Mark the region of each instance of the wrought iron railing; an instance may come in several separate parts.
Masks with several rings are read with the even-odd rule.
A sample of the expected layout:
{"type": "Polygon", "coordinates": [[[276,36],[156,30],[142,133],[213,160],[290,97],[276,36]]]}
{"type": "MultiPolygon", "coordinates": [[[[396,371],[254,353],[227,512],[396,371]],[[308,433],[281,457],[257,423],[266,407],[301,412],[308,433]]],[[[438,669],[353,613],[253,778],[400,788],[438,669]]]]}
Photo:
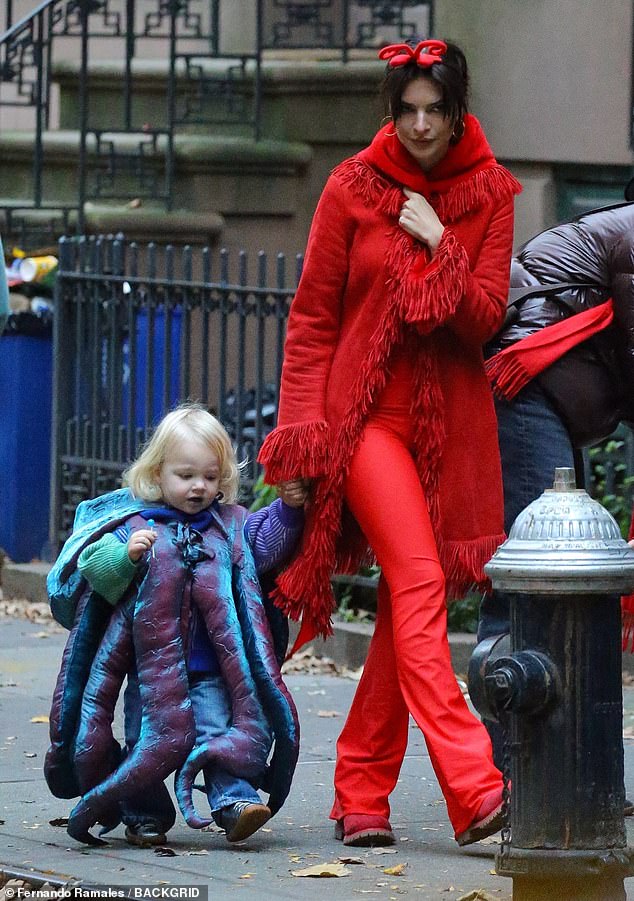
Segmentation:
{"type": "Polygon", "coordinates": [[[168,210],[173,203],[174,139],[175,131],[197,125],[213,130],[241,129],[258,139],[262,128],[262,52],[306,48],[330,49],[345,62],[353,51],[363,51],[391,41],[429,34],[433,31],[433,0],[255,0],[250,6],[252,21],[243,23],[245,35],[221,34],[222,13],[233,0],[42,0],[26,17],[14,22],[11,0],[5,12],[6,32],[0,35],[0,108],[29,110],[32,117],[33,140],[30,196],[0,203],[5,210],[8,232],[19,232],[27,211],[35,209],[49,214],[43,218],[45,229],[84,234],[84,208],[87,200],[150,199],[163,203],[168,210]],[[76,121],[78,133],[76,196],[62,203],[44,183],[47,160],[46,131],[55,126],[52,117],[54,67],[61,54],[78,62],[76,121]],[[103,105],[93,104],[91,68],[95,40],[113,47],[108,56],[122,61],[121,103],[104,115],[103,105]],[[154,110],[154,122],[145,122],[137,104],[135,61],[147,57],[166,61],[166,78],[163,108],[154,110]],[[247,51],[226,52],[231,44],[246,43],[247,51]]]}
{"type": "Polygon", "coordinates": [[[210,250],[137,245],[120,238],[64,238],[60,242],[54,318],[53,463],[50,540],[52,548],[69,533],[77,502],[119,486],[122,470],[136,455],[149,430],[167,410],[184,399],[201,401],[215,412],[231,433],[240,459],[249,460],[242,479],[247,493],[258,476],[256,456],[263,439],[275,422],[287,312],[295,288],[287,287],[287,279],[296,285],[302,258],[295,259],[288,274],[286,257],[278,255],[272,265],[263,252],[253,261],[242,251],[233,260],[225,250],[213,255],[210,250]]]}

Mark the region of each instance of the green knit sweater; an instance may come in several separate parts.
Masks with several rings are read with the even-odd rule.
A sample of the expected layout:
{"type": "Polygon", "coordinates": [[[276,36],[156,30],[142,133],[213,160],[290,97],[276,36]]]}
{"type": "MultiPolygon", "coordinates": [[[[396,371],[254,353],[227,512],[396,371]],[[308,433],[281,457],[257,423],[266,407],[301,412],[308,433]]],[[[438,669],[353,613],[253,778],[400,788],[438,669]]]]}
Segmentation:
{"type": "Polygon", "coordinates": [[[127,544],[122,542],[112,533],[107,533],[98,540],[84,549],[78,558],[78,568],[93,590],[107,600],[110,604],[115,605],[127,589],[135,575],[138,565],[131,561],[128,555],[127,544]]]}

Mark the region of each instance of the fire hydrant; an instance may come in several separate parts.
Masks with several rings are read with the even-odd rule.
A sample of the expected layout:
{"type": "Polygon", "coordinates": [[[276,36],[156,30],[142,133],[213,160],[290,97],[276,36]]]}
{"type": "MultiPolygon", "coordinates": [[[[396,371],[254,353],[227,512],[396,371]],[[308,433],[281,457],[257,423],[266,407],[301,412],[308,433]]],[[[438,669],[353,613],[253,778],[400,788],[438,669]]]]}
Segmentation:
{"type": "Polygon", "coordinates": [[[510,830],[503,830],[501,847],[496,857],[496,873],[513,878],[513,901],[625,901],[624,877],[634,875],[634,849],[627,846],[624,819],[624,754],[623,750],[620,595],[634,590],[634,550],[623,540],[614,518],[583,490],[576,488],[573,469],[556,469],[554,487],[532,502],[516,519],[506,540],[485,568],[494,588],[511,593],[511,635],[485,640],[476,647],[469,668],[469,689],[473,703],[483,716],[500,721],[506,733],[504,775],[510,786],[510,830]]]}

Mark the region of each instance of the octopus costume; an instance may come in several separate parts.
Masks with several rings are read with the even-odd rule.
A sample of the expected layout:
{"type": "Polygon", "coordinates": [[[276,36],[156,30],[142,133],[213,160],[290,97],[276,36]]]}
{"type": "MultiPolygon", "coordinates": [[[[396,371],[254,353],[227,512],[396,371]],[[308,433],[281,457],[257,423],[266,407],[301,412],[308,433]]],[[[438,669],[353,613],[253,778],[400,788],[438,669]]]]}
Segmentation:
{"type": "Polygon", "coordinates": [[[191,799],[195,778],[202,769],[217,766],[248,779],[269,793],[268,805],[274,814],[281,807],[289,791],[299,749],[299,726],[295,707],[282,679],[262,601],[254,560],[243,531],[248,512],[240,506],[212,504],[209,527],[200,532],[186,522],[154,522],[158,537],[141,573],[114,609],[89,587],[76,568],[81,550],[126,522],[132,530],[147,526],[148,503],[135,500],[127,488],[79,505],[74,529],[48,579],[48,588],[55,619],[71,629],[54,694],[50,719],[51,744],[43,767],[48,786],[56,797],[82,797],[69,815],[68,832],[73,838],[91,844],[102,843],[88,831],[99,822],[104,833],[118,825],[125,804],[175,771],[176,797],[187,824],[200,829],[213,821],[198,814],[191,799]],[[194,603],[202,616],[231,700],[233,720],[227,732],[202,745],[197,744],[186,663],[188,627],[194,603]],[[140,738],[126,756],[112,734],[113,711],[125,677],[134,665],[138,676],[142,709],[140,738]],[[274,738],[274,753],[267,765],[272,734],[274,738]]]}
{"type": "Polygon", "coordinates": [[[278,579],[276,603],[303,625],[295,647],[319,633],[330,634],[333,605],[330,574],[352,571],[375,556],[382,568],[376,626],[364,672],[338,746],[333,819],[355,814],[389,817],[388,796],[396,784],[406,747],[410,712],[423,731],[457,837],[473,823],[484,797],[502,786],[485,730],[468,711],[453,675],[446,633],[446,597],[461,597],[472,584],[485,585],[484,565],[504,538],[502,486],[494,407],[483,364],[482,344],[497,331],[505,315],[513,232],[513,196],[521,190],[515,178],[496,161],[476,117],[466,115],[464,134],[433,169],[425,173],[399,140],[391,122],[379,131],[368,148],[337,166],[326,183],[312,223],[301,280],[291,308],[287,334],[277,428],[267,436],[259,457],[270,483],[306,476],[314,481],[300,553],[278,579]],[[435,254],[398,225],[405,198],[404,187],[424,196],[445,226],[435,254]]]}

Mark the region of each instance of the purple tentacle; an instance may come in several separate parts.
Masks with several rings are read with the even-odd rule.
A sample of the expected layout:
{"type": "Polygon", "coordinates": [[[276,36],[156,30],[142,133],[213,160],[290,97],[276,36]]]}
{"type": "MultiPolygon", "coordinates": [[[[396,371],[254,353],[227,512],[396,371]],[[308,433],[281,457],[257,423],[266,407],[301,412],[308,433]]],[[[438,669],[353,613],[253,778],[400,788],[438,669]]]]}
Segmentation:
{"type": "Polygon", "coordinates": [[[44,774],[50,790],[56,797],[71,798],[81,794],[81,790],[74,764],[73,756],[76,734],[80,720],[83,691],[88,678],[93,659],[107,624],[112,608],[102,599],[87,591],[82,596],[78,605],[74,625],[67,640],[52,701],[49,720],[50,746],[45,757],[44,774]]]}
{"type": "MultiPolygon", "coordinates": [[[[133,655],[131,611],[134,604],[133,600],[128,600],[115,607],[94,660],[83,696],[80,722],[75,741],[74,764],[78,782],[82,795],[106,779],[120,764],[122,757],[121,748],[114,738],[112,728],[115,709],[123,681],[129,669],[133,655]]],[[[119,807],[115,803],[110,809],[101,811],[99,821],[107,832],[120,823],[119,807]]]]}
{"type": "Polygon", "coordinates": [[[194,778],[203,767],[214,764],[245,778],[256,779],[263,773],[271,743],[268,724],[246,656],[241,628],[233,598],[233,590],[230,565],[211,567],[201,567],[195,578],[195,597],[200,606],[210,639],[216,651],[221,671],[231,699],[233,722],[227,733],[195,747],[175,777],[176,795],[185,820],[193,828],[201,828],[212,821],[197,815],[192,799],[194,778]]]}
{"type": "Polygon", "coordinates": [[[259,599],[259,585],[256,574],[247,554],[241,566],[236,569],[235,593],[239,617],[242,625],[246,650],[252,671],[257,674],[258,684],[275,736],[274,752],[270,764],[266,788],[269,793],[268,805],[274,814],[280,809],[289,793],[299,754],[300,727],[298,713],[291,695],[284,682],[275,653],[274,645],[264,607],[259,599]]]}
{"type": "Polygon", "coordinates": [[[114,740],[112,729],[115,708],[123,681],[128,671],[132,657],[132,635],[131,608],[133,602],[129,601],[115,607],[94,661],[84,692],[80,725],[76,736],[75,765],[82,795],[104,780],[120,762],[120,753],[113,757],[112,750],[114,740]]]}
{"type": "Polygon", "coordinates": [[[83,842],[91,826],[109,814],[118,802],[161,781],[180,766],[194,744],[195,728],[183,655],[180,621],[183,573],[179,568],[160,566],[161,554],[157,553],[139,590],[134,612],[132,631],[142,705],[141,736],[130,753],[113,773],[89,791],[70,814],[68,831],[71,835],[80,834],[83,842]]]}

